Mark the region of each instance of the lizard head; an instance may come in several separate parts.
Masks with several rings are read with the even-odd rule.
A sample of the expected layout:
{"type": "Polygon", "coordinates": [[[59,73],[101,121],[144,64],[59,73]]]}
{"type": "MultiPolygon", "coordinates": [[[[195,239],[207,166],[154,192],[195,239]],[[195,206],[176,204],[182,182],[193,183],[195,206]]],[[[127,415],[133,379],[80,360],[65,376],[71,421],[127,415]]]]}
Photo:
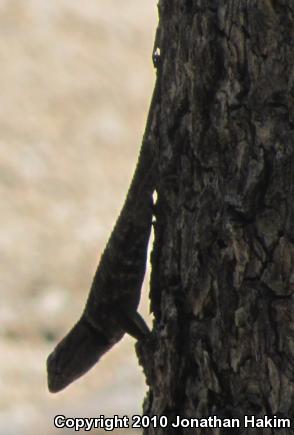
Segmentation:
{"type": "Polygon", "coordinates": [[[86,372],[97,363],[100,358],[112,345],[104,335],[92,327],[88,322],[81,318],[80,320],[60,342],[48,357],[47,362],[48,386],[50,392],[54,393],[63,389],[86,372]]]}

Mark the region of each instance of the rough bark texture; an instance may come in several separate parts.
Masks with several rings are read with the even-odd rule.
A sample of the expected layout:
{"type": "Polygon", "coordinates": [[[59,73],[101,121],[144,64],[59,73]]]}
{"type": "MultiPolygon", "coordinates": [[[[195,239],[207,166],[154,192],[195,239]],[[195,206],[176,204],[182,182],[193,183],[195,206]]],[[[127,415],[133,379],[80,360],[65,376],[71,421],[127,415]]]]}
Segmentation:
{"type": "MultiPolygon", "coordinates": [[[[293,329],[294,251],[294,7],[292,1],[260,0],[160,0],[159,5],[159,28],[157,45],[160,49],[159,76],[161,92],[158,200],[156,209],[155,244],[152,256],[151,307],[155,317],[153,345],[137,347],[150,389],[144,404],[144,414],[203,418],[212,415],[227,418],[241,418],[245,415],[293,417],[294,403],[293,362],[294,358],[293,329]]],[[[228,429],[163,429],[150,427],[145,434],[178,433],[225,434],[228,429]]],[[[238,434],[276,434],[277,429],[239,428],[238,434]]],[[[277,433],[292,434],[293,427],[277,433]]]]}

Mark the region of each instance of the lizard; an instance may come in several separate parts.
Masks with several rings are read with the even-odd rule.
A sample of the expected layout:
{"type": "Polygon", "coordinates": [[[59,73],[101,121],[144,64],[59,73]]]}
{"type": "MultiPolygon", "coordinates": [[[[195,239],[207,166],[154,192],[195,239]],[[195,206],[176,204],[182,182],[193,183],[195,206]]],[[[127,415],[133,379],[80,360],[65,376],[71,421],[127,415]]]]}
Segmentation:
{"type": "Polygon", "coordinates": [[[99,262],[84,310],[79,320],[62,340],[57,345],[47,359],[48,390],[53,393],[62,390],[93,367],[108,350],[121,339],[126,332],[138,340],[143,340],[149,336],[150,332],[144,320],[137,311],[145,272],[146,264],[148,243],[152,226],[153,208],[153,195],[157,172],[156,145],[158,141],[157,132],[158,113],[160,106],[160,90],[159,75],[156,81],[138,160],[134,174],[122,209],[116,222],[99,262]]]}

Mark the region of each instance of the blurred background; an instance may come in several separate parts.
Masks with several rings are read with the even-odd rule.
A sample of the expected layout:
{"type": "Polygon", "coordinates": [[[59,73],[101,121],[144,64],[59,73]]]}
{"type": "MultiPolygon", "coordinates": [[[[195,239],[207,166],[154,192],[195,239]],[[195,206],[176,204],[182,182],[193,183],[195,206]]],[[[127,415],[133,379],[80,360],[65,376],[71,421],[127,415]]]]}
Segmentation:
{"type": "MultiPolygon", "coordinates": [[[[54,429],[53,419],[58,413],[71,417],[129,415],[140,413],[146,387],[134,350],[134,340],[126,336],[93,370],[56,396],[47,391],[45,363],[48,354],[81,314],[99,258],[124,200],[138,156],[155,78],[151,56],[157,21],[156,1],[144,0],[82,0],[0,0],[0,196],[0,409],[0,435],[30,435],[60,433],[66,429],[54,429]]],[[[147,279],[140,311],[151,325],[148,313],[147,279]]]]}

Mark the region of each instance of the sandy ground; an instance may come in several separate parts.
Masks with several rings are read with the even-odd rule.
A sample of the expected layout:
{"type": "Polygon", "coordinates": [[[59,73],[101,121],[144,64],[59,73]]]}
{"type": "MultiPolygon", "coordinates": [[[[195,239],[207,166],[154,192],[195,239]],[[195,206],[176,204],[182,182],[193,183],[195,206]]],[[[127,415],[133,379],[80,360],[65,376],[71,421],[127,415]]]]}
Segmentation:
{"type": "MultiPolygon", "coordinates": [[[[69,416],[129,415],[140,413],[145,389],[144,380],[133,349],[134,340],[126,337],[87,375],[57,395],[48,394],[46,386],[45,361],[48,353],[78,318],[83,308],[95,268],[125,196],[135,164],[144,128],[155,76],[152,66],[151,55],[157,19],[156,2],[148,0],[83,0],[0,0],[0,196],[0,398],[0,435],[50,434],[64,431],[53,428],[53,418],[57,413],[69,416]]],[[[148,320],[147,296],[147,287],[141,311],[148,320]]]]}

